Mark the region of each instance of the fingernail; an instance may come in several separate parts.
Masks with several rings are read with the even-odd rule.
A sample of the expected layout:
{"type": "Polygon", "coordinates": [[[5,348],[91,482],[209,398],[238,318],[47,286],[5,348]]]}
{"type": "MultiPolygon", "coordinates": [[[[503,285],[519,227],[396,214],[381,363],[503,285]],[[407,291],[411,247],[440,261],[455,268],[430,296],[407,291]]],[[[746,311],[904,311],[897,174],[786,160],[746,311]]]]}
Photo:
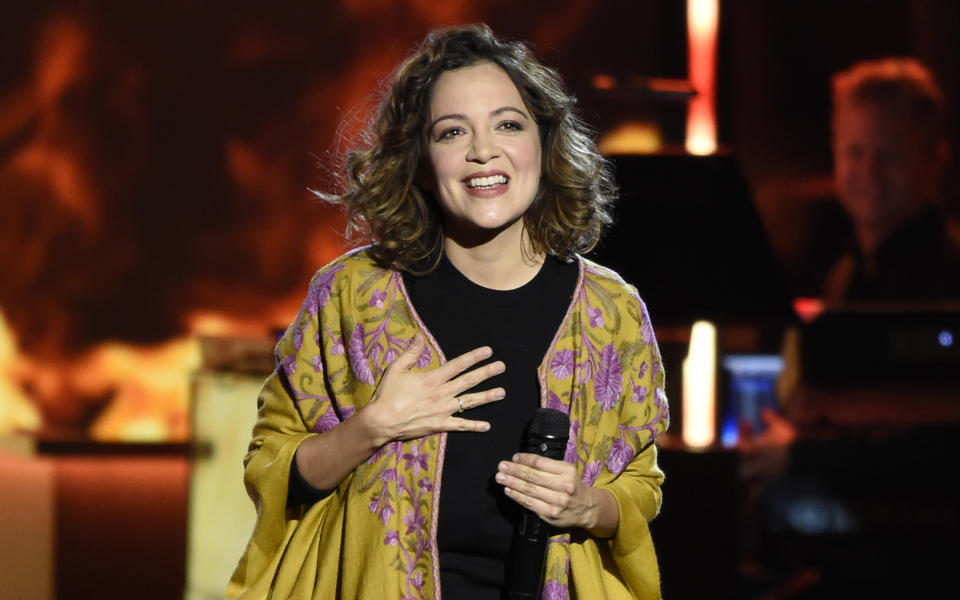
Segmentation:
{"type": "Polygon", "coordinates": [[[482,353],[484,357],[488,357],[492,355],[493,352],[491,347],[484,347],[483,349],[483,353],[482,353]]]}
{"type": "Polygon", "coordinates": [[[505,390],[501,389],[500,389],[496,391],[495,396],[498,399],[503,399],[505,396],[505,390]]]}
{"type": "Polygon", "coordinates": [[[489,431],[491,427],[492,426],[488,423],[484,423],[481,427],[482,431],[489,431]]]}
{"type": "Polygon", "coordinates": [[[518,454],[514,454],[512,458],[513,463],[514,462],[517,462],[519,457],[519,455],[518,454]]]}
{"type": "Polygon", "coordinates": [[[500,462],[498,465],[498,470],[502,472],[505,472],[507,468],[505,463],[504,462],[500,462]]]}
{"type": "Polygon", "coordinates": [[[505,371],[505,364],[501,362],[501,363],[498,364],[496,370],[499,373],[501,373],[505,371]]]}

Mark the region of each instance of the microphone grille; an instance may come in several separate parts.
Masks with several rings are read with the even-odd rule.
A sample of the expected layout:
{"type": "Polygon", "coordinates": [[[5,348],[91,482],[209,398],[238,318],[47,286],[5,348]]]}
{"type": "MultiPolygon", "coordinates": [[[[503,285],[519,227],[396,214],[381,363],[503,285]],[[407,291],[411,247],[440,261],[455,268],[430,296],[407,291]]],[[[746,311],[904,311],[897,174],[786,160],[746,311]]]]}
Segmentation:
{"type": "Polygon", "coordinates": [[[530,426],[530,432],[541,437],[554,438],[567,438],[569,433],[570,423],[568,415],[558,410],[547,408],[539,408],[534,416],[530,426]]]}

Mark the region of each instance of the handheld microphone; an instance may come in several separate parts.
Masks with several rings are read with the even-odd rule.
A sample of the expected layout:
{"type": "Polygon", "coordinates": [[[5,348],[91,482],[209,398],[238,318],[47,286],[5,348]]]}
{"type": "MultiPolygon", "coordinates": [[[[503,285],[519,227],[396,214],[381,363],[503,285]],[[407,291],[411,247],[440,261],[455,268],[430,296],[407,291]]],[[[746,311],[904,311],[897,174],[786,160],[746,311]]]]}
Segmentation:
{"type": "MultiPolygon", "coordinates": [[[[533,512],[525,508],[521,508],[519,518],[514,528],[507,572],[505,592],[508,600],[539,600],[543,581],[547,543],[551,527],[533,512]]],[[[520,451],[558,460],[563,460],[568,440],[570,424],[568,415],[555,409],[539,408],[533,418],[521,445],[520,451]]]]}

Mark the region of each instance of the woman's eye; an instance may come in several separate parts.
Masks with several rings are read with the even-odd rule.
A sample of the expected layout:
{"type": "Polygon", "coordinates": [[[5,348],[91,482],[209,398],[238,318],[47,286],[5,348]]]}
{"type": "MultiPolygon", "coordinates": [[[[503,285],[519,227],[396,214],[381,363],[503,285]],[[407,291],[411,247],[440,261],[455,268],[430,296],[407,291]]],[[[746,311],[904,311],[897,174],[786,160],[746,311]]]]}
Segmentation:
{"type": "Polygon", "coordinates": [[[442,130],[437,137],[438,141],[452,138],[462,134],[464,130],[458,127],[442,130]]]}
{"type": "Polygon", "coordinates": [[[523,126],[519,123],[515,121],[507,121],[500,124],[499,127],[501,129],[513,131],[523,131],[523,126]]]}

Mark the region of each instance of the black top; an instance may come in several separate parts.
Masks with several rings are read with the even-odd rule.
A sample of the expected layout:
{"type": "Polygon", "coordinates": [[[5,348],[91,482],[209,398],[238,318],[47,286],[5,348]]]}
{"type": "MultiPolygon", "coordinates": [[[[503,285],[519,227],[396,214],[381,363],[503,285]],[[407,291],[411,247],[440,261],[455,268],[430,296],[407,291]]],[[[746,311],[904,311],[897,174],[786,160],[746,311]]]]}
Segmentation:
{"type": "MultiPolygon", "coordinates": [[[[441,483],[437,539],[443,595],[460,600],[498,599],[504,582],[505,568],[518,506],[503,494],[502,487],[494,481],[498,462],[517,453],[525,429],[540,405],[538,369],[571,303],[578,276],[578,265],[549,257],[535,277],[522,287],[507,291],[493,290],[477,285],[464,276],[444,257],[435,270],[424,276],[404,275],[404,282],[415,309],[448,360],[485,344],[494,350],[489,362],[503,360],[507,371],[482,383],[476,390],[504,387],[506,398],[464,412],[463,417],[491,422],[491,430],[484,433],[453,432],[448,434],[441,483]]],[[[313,503],[331,493],[316,489],[303,479],[292,461],[288,506],[313,503]]]]}
{"type": "Polygon", "coordinates": [[[517,505],[503,494],[502,487],[493,480],[499,460],[510,459],[519,448],[524,430],[541,403],[537,371],[570,305],[578,276],[578,265],[548,258],[535,278],[516,290],[502,291],[488,289],[471,282],[444,257],[437,268],[425,277],[403,277],[414,307],[448,360],[486,344],[494,351],[489,361],[503,360],[507,371],[480,384],[479,391],[502,386],[506,391],[505,399],[465,411],[464,417],[491,422],[491,430],[484,433],[453,432],[448,434],[441,484],[438,536],[442,592],[445,596],[465,600],[499,598],[504,579],[505,560],[508,555],[517,505]]]}

